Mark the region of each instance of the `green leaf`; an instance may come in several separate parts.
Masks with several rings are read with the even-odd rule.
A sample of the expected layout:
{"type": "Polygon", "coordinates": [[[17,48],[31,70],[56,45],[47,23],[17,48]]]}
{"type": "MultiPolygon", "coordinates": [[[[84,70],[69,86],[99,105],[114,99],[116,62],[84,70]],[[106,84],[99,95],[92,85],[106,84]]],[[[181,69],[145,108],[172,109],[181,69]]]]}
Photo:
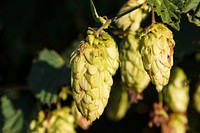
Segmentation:
{"type": "Polygon", "coordinates": [[[167,24],[171,26],[177,30],[180,30],[180,25],[179,27],[180,19],[180,12],[178,8],[178,7],[168,0],[147,0],[147,4],[148,3],[151,5],[153,5],[155,12],[159,15],[157,16],[161,16],[162,21],[167,24]]]}
{"type": "Polygon", "coordinates": [[[1,108],[2,114],[4,118],[4,124],[2,130],[3,133],[21,133],[23,125],[24,120],[23,117],[22,110],[15,110],[9,98],[8,100],[8,97],[4,96],[3,96],[1,99],[1,108]]]}
{"type": "Polygon", "coordinates": [[[185,13],[193,9],[196,9],[200,2],[199,0],[186,0],[183,10],[184,14],[185,13]]]}
{"type": "Polygon", "coordinates": [[[28,78],[28,83],[30,87],[34,93],[37,99],[39,99],[43,104],[47,104],[49,105],[56,102],[57,100],[57,92],[59,88],[60,87],[68,83],[69,83],[69,78],[70,80],[69,74],[66,68],[66,65],[62,62],[64,62],[64,60],[60,55],[56,53],[56,51],[45,49],[41,51],[39,55],[39,58],[34,61],[28,78]]]}
{"type": "Polygon", "coordinates": [[[56,68],[58,68],[62,67],[65,63],[64,59],[55,51],[53,50],[49,50],[45,48],[45,49],[42,50],[39,54],[38,60],[41,61],[47,62],[48,64],[56,68]]]}
{"type": "Polygon", "coordinates": [[[189,21],[197,25],[198,26],[200,26],[200,1],[198,0],[187,0],[183,9],[183,12],[187,13],[187,14],[189,21]]]}

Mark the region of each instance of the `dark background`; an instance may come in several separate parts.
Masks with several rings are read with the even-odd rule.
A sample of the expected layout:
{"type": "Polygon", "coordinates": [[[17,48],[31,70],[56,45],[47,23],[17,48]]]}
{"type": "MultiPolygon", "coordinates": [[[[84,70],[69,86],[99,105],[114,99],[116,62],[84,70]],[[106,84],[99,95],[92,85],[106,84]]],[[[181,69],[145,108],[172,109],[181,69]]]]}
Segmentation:
{"type": "MultiPolygon", "coordinates": [[[[36,57],[39,51],[45,48],[53,49],[60,53],[61,53],[70,48],[73,41],[86,35],[87,27],[99,27],[100,25],[96,23],[92,17],[92,14],[90,8],[89,0],[61,0],[57,1],[53,0],[9,0],[5,1],[1,0],[0,3],[0,87],[1,93],[3,89],[12,87],[17,89],[27,85],[27,77],[30,71],[32,59],[36,57]]],[[[174,37],[176,42],[174,59],[175,61],[175,66],[181,66],[189,77],[191,87],[190,96],[194,93],[195,84],[199,78],[200,70],[200,28],[191,23],[189,23],[185,14],[181,18],[181,31],[176,31],[170,27],[174,33],[174,37]]],[[[84,131],[78,128],[77,132],[93,132],[97,133],[108,132],[121,132],[125,133],[132,132],[136,133],[143,132],[158,132],[158,128],[149,129],[147,126],[149,118],[149,111],[153,102],[157,100],[157,94],[152,84],[144,93],[144,100],[138,104],[133,105],[126,115],[126,117],[119,122],[111,122],[104,115],[100,117],[100,120],[95,121],[92,127],[88,131],[84,131]]],[[[125,1],[126,0],[94,0],[98,13],[102,16],[106,15],[110,18],[116,15],[118,11],[125,1]]],[[[150,24],[150,18],[147,18],[143,25],[147,25],[150,24]]],[[[200,115],[196,115],[196,122],[200,115]]],[[[161,20],[156,17],[157,22],[161,20]]],[[[189,110],[189,114],[194,111],[189,110]]],[[[108,31],[112,34],[112,30],[108,31]]]]}

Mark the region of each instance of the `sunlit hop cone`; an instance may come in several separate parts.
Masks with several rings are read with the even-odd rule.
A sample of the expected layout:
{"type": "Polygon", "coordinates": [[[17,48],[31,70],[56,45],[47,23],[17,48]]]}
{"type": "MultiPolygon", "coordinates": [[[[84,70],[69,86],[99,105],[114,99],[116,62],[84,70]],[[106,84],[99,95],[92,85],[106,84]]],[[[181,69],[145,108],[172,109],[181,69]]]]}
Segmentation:
{"type": "Polygon", "coordinates": [[[200,83],[198,83],[197,86],[196,90],[193,97],[194,102],[194,106],[198,113],[199,112],[200,114],[200,83]]]}
{"type": "Polygon", "coordinates": [[[162,133],[186,133],[187,129],[187,126],[188,120],[186,116],[187,115],[181,114],[179,114],[173,113],[169,115],[169,120],[166,124],[162,126],[162,133]]]}
{"type": "Polygon", "coordinates": [[[72,54],[71,61],[72,68],[71,73],[71,83],[73,90],[73,96],[77,106],[82,115],[91,122],[100,117],[103,112],[105,107],[107,104],[113,82],[112,76],[115,74],[119,66],[119,55],[117,46],[114,40],[109,34],[104,31],[100,32],[99,36],[95,35],[95,31],[89,28],[87,39],[81,42],[79,48],[72,54]]]}
{"type": "Polygon", "coordinates": [[[182,69],[178,67],[176,67],[172,69],[169,83],[168,84],[164,89],[164,99],[171,110],[176,113],[181,113],[179,112],[185,113],[187,109],[189,101],[189,88],[188,81],[186,75],[182,69]]]}
{"type": "Polygon", "coordinates": [[[127,86],[133,89],[138,93],[140,93],[146,88],[150,81],[149,75],[148,75],[143,66],[142,59],[141,55],[139,51],[140,39],[139,40],[140,34],[140,32],[136,31],[138,32],[130,32],[126,38],[125,37],[123,41],[121,44],[120,56],[121,66],[120,64],[121,76],[122,82],[127,86]]]}
{"type": "Polygon", "coordinates": [[[71,113],[71,109],[68,107],[64,107],[60,109],[58,109],[53,111],[48,114],[46,114],[42,111],[39,112],[38,116],[38,120],[32,120],[30,124],[30,132],[33,133],[76,133],[74,124],[75,120],[72,114],[71,113]]]}
{"type": "Polygon", "coordinates": [[[125,86],[120,85],[120,83],[115,83],[113,87],[111,92],[111,96],[110,96],[108,104],[106,108],[106,114],[109,119],[114,121],[118,121],[122,119],[126,114],[126,113],[130,106],[130,104],[127,90],[125,86]]]}
{"type": "MultiPolygon", "coordinates": [[[[139,29],[140,27],[141,21],[146,17],[150,10],[150,7],[146,5],[144,5],[139,8],[131,12],[116,20],[116,24],[118,27],[119,28],[123,30],[124,31],[126,31],[128,29],[131,31],[135,31],[139,29]]],[[[146,0],[128,0],[123,6],[120,10],[118,14],[121,14],[137,6],[146,2],[146,0]]]]}
{"type": "Polygon", "coordinates": [[[143,64],[145,69],[149,75],[153,84],[155,84],[158,92],[161,91],[164,86],[168,83],[170,75],[170,71],[173,64],[173,49],[175,45],[175,41],[173,39],[173,34],[164,24],[160,23],[156,23],[151,25],[147,27],[145,31],[141,37],[141,47],[140,51],[142,56],[143,64]]]}

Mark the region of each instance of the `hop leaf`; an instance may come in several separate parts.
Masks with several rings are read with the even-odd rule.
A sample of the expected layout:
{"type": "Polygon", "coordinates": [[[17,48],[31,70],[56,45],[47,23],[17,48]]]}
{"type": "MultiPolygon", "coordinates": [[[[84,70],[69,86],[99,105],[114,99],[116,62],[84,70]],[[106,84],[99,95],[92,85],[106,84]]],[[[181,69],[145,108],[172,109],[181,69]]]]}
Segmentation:
{"type": "Polygon", "coordinates": [[[166,23],[171,26],[177,30],[180,30],[180,26],[179,26],[181,15],[180,17],[180,12],[177,6],[168,0],[147,0],[147,3],[151,4],[149,5],[154,5],[155,9],[155,11],[158,15],[159,17],[160,15],[163,22],[164,23],[166,23]]]}
{"type": "Polygon", "coordinates": [[[110,93],[110,90],[113,83],[112,77],[116,72],[119,66],[119,55],[117,46],[115,42],[109,34],[103,31],[101,33],[98,37],[94,35],[95,31],[89,30],[86,40],[81,42],[80,47],[72,54],[71,61],[72,66],[71,75],[71,84],[73,91],[73,96],[77,106],[79,110],[84,117],[92,122],[97,118],[103,113],[104,109],[107,104],[110,93]]]}
{"type": "Polygon", "coordinates": [[[164,86],[168,83],[170,75],[170,71],[173,64],[173,48],[175,45],[175,43],[173,39],[173,35],[171,31],[164,25],[160,23],[155,23],[157,24],[153,24],[146,28],[146,30],[141,37],[141,47],[140,51],[142,56],[143,64],[145,69],[149,75],[153,84],[157,85],[156,86],[157,91],[161,91],[164,86]]]}
{"type": "Polygon", "coordinates": [[[135,32],[130,32],[126,38],[125,38],[121,44],[122,47],[120,51],[120,58],[121,64],[120,68],[121,72],[121,78],[123,83],[127,86],[134,89],[136,92],[140,93],[146,88],[150,81],[149,75],[146,72],[143,66],[142,59],[141,55],[139,51],[140,41],[139,37],[141,32],[139,31],[135,32]]]}
{"type": "Polygon", "coordinates": [[[66,69],[64,60],[56,51],[52,50],[44,49],[39,53],[39,57],[38,58],[34,60],[28,79],[28,83],[30,86],[30,87],[36,96],[42,103],[50,105],[51,103],[55,103],[57,99],[57,94],[58,88],[66,84],[67,83],[67,79],[69,79],[67,75],[67,69],[66,69]]]}
{"type": "Polygon", "coordinates": [[[189,101],[189,87],[186,75],[182,69],[178,67],[174,67],[176,68],[173,68],[171,73],[170,80],[168,84],[164,89],[164,99],[172,111],[176,113],[181,113],[179,112],[185,113],[187,109],[189,101]]]}

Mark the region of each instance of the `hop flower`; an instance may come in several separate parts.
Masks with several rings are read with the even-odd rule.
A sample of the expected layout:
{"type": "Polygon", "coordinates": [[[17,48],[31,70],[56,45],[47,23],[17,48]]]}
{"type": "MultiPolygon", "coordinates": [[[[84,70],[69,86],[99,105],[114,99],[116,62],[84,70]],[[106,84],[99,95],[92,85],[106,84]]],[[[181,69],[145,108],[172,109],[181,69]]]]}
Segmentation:
{"type": "Polygon", "coordinates": [[[193,101],[194,99],[194,106],[198,113],[199,112],[200,114],[200,103],[199,105],[200,101],[200,83],[198,83],[196,90],[194,94],[193,101]]]}
{"type": "Polygon", "coordinates": [[[106,108],[106,114],[109,119],[114,121],[118,121],[122,119],[126,114],[126,113],[130,106],[130,104],[128,96],[127,89],[123,86],[118,83],[118,84],[116,83],[113,87],[111,92],[111,96],[110,96],[108,104],[106,108]]]}
{"type": "Polygon", "coordinates": [[[104,109],[107,104],[113,82],[112,76],[115,74],[119,66],[119,55],[117,46],[115,42],[111,36],[103,30],[97,37],[94,33],[96,32],[91,30],[88,31],[88,35],[85,41],[82,41],[78,49],[72,54],[71,61],[72,66],[71,75],[71,85],[73,89],[73,97],[80,112],[84,117],[92,122],[97,118],[103,113],[104,109]]]}
{"type": "Polygon", "coordinates": [[[169,121],[164,125],[163,125],[162,129],[162,133],[186,133],[186,126],[188,122],[188,120],[186,116],[187,115],[181,114],[179,114],[173,113],[169,115],[169,121]]]}
{"type": "MultiPolygon", "coordinates": [[[[131,12],[116,20],[116,24],[118,27],[119,28],[123,30],[124,31],[128,29],[131,31],[135,31],[139,29],[140,27],[141,21],[146,17],[150,10],[150,7],[146,5],[143,5],[143,6],[131,12]]],[[[141,4],[145,3],[146,0],[128,0],[127,3],[125,3],[121,9],[118,14],[121,14],[141,4]]]]}
{"type": "Polygon", "coordinates": [[[120,51],[120,58],[121,64],[120,68],[121,72],[121,78],[123,83],[127,86],[134,89],[137,93],[140,93],[146,88],[150,81],[149,75],[148,75],[143,66],[142,59],[141,55],[139,51],[140,39],[139,41],[140,33],[142,33],[138,31],[136,32],[130,32],[126,38],[124,39],[122,43],[121,42],[122,47],[120,51]]]}
{"type": "Polygon", "coordinates": [[[48,114],[46,114],[42,111],[39,111],[38,116],[38,120],[32,120],[30,124],[30,132],[33,133],[66,133],[76,133],[74,125],[75,120],[72,114],[71,113],[71,109],[68,107],[64,107],[60,109],[58,109],[53,111],[48,114]]]}
{"type": "Polygon", "coordinates": [[[153,84],[157,85],[156,86],[157,91],[161,91],[164,86],[168,83],[170,75],[170,71],[173,64],[173,47],[175,46],[175,42],[173,39],[173,34],[165,25],[160,23],[155,23],[157,24],[153,24],[146,28],[146,30],[141,37],[141,47],[140,51],[142,56],[143,64],[145,69],[149,75],[153,84]]]}
{"type": "Polygon", "coordinates": [[[187,78],[184,72],[181,68],[177,67],[176,67],[172,69],[171,73],[170,80],[167,86],[163,88],[165,89],[163,90],[164,94],[164,99],[171,110],[176,113],[181,113],[179,112],[185,113],[187,109],[189,101],[189,87],[188,83],[187,78]]]}

